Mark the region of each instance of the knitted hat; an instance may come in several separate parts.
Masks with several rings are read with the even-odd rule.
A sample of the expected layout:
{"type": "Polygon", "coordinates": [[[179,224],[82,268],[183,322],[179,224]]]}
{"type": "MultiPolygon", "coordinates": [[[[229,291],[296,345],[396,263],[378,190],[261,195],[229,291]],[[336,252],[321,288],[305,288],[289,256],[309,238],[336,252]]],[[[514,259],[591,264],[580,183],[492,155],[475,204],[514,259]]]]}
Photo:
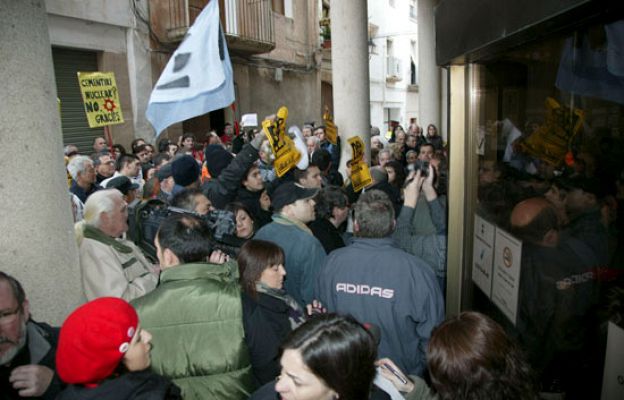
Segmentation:
{"type": "Polygon", "coordinates": [[[75,310],[66,320],[61,328],[56,356],[56,366],[57,372],[62,381],[71,384],[96,384],[111,375],[118,366],[128,348],[138,326],[138,317],[134,309],[124,300],[111,297],[103,297],[84,304],[75,310]]]}
{"type": "Polygon", "coordinates": [[[218,177],[223,169],[225,169],[233,159],[232,155],[220,145],[216,144],[207,146],[204,153],[205,155],[204,161],[205,160],[208,171],[213,179],[218,177]]]}
{"type": "Polygon", "coordinates": [[[200,175],[200,167],[197,162],[191,155],[185,155],[175,160],[171,163],[172,174],[175,184],[180,186],[185,187],[197,181],[200,175]]]}

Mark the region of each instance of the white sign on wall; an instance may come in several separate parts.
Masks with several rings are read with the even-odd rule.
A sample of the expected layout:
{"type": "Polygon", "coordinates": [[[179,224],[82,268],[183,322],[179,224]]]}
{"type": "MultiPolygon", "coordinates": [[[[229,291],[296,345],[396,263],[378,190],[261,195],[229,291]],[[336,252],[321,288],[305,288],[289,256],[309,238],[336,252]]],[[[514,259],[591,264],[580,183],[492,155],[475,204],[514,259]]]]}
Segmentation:
{"type": "Polygon", "coordinates": [[[494,252],[494,264],[492,280],[492,294],[491,299],[510,320],[515,326],[518,306],[518,297],[521,261],[522,242],[500,228],[496,228],[494,252]]]}
{"type": "Polygon", "coordinates": [[[624,329],[609,321],[605,365],[601,400],[619,400],[624,399],[624,329]]]}
{"type": "Polygon", "coordinates": [[[495,236],[495,226],[479,216],[475,214],[474,230],[472,280],[489,298],[491,298],[492,282],[493,260],[495,236]]]}

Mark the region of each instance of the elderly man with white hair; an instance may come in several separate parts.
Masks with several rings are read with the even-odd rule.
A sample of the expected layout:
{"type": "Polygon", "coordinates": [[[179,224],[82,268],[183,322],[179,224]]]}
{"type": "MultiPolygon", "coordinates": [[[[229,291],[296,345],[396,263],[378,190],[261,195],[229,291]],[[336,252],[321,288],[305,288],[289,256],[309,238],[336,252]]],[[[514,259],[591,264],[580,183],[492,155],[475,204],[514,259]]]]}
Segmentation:
{"type": "Polygon", "coordinates": [[[72,158],[67,165],[67,169],[71,176],[72,180],[70,188],[70,192],[77,196],[83,204],[89,196],[100,188],[96,183],[96,171],[92,160],[88,157],[79,155],[72,158]]]}
{"type": "Polygon", "coordinates": [[[76,224],[75,229],[79,247],[80,261],[83,289],[88,300],[106,296],[119,297],[128,301],[146,294],[155,288],[158,281],[159,269],[153,265],[145,258],[140,249],[131,242],[120,238],[128,229],[127,220],[128,216],[127,205],[122,196],[121,192],[116,189],[108,189],[99,191],[90,196],[85,205],[83,221],[76,224]]]}

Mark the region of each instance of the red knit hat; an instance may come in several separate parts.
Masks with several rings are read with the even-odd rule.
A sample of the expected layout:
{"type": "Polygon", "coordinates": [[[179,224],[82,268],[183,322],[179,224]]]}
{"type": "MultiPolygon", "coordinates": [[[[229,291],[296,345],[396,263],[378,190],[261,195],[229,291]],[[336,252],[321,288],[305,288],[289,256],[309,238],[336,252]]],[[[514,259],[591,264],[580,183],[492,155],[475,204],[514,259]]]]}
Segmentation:
{"type": "Polygon", "coordinates": [[[62,381],[71,384],[95,384],[108,377],[114,372],[126,352],[138,326],[138,317],[135,310],[124,300],[111,297],[104,297],[89,302],[76,309],[66,320],[61,328],[56,357],[56,364],[57,372],[62,381]]]}

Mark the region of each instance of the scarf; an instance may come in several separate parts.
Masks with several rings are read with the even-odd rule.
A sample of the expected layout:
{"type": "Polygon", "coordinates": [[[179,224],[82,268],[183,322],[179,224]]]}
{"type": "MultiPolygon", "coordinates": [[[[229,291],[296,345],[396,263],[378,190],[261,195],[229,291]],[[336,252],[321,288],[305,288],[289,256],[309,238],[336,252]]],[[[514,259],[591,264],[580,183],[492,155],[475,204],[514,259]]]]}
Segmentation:
{"type": "Polygon", "coordinates": [[[84,237],[95,240],[102,243],[112,247],[117,251],[125,254],[129,254],[133,252],[132,248],[113,238],[107,235],[97,228],[90,225],[84,225],[84,237]]]}
{"type": "Polygon", "coordinates": [[[275,289],[268,286],[261,282],[256,282],[256,291],[278,299],[284,302],[289,307],[288,314],[291,327],[293,330],[305,322],[305,315],[304,311],[294,298],[289,295],[284,289],[275,289]]]}

